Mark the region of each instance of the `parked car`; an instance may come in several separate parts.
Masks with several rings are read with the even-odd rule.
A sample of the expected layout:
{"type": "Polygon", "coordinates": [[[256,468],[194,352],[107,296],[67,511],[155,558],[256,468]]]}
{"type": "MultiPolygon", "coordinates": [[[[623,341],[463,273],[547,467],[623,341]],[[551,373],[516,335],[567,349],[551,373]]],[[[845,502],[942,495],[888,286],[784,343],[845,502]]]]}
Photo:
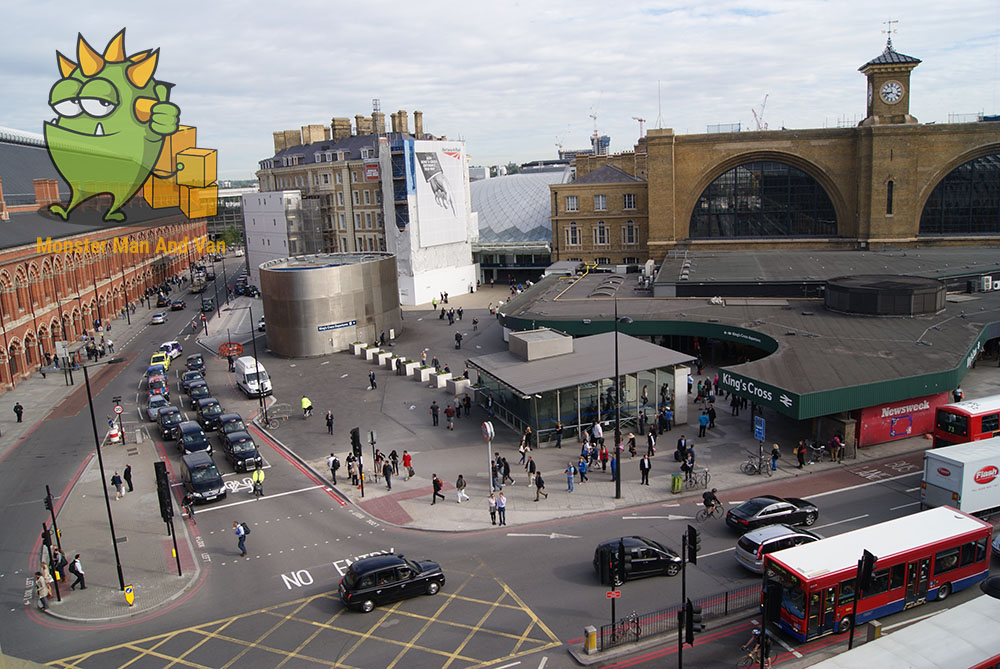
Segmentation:
{"type": "Polygon", "coordinates": [[[204,381],[191,384],[188,391],[191,409],[197,412],[199,400],[211,397],[211,392],[207,384],[204,381]]]}
{"type": "Polygon", "coordinates": [[[247,428],[241,416],[237,413],[226,413],[219,416],[218,423],[218,431],[220,435],[224,436],[232,432],[245,432],[247,428]]]}
{"type": "Polygon", "coordinates": [[[185,454],[202,451],[206,451],[210,456],[212,453],[212,447],[210,442],[199,424],[193,421],[183,421],[178,427],[178,431],[177,448],[180,453],[185,454]]]}
{"type": "Polygon", "coordinates": [[[186,309],[186,302],[182,300],[175,300],[170,303],[170,311],[178,311],[186,309]]]}
{"type": "Polygon", "coordinates": [[[251,436],[246,431],[235,431],[222,435],[222,447],[226,457],[233,465],[234,470],[246,472],[263,465],[263,459],[251,436]]]}
{"type": "Polygon", "coordinates": [[[186,357],[186,369],[190,371],[199,371],[204,372],[205,368],[204,360],[201,353],[190,355],[186,357]]]}
{"type": "Polygon", "coordinates": [[[212,298],[204,298],[201,302],[201,306],[200,310],[204,313],[210,312],[215,310],[214,299],[212,298]]]}
{"type": "Polygon", "coordinates": [[[745,532],[766,525],[783,524],[802,524],[808,526],[814,524],[819,515],[819,511],[816,506],[806,500],[795,498],[785,499],[770,495],[766,495],[753,498],[729,510],[726,516],[726,521],[729,526],[745,532]]]}
{"type": "Polygon", "coordinates": [[[257,328],[259,332],[265,332],[266,330],[265,317],[262,316],[259,320],[257,326],[257,328]]]}
{"type": "Polygon", "coordinates": [[[674,576],[680,571],[682,560],[678,554],[657,541],[639,536],[627,536],[603,542],[595,549],[593,564],[601,583],[618,583],[619,546],[622,542],[627,555],[626,580],[658,575],[674,576]]]}
{"type": "Polygon", "coordinates": [[[165,324],[167,321],[167,315],[162,312],[157,312],[152,315],[151,320],[151,324],[165,324]]]}
{"type": "Polygon", "coordinates": [[[165,370],[169,371],[171,362],[171,358],[169,354],[161,350],[159,350],[151,356],[149,364],[152,365],[159,364],[163,366],[165,370]]]}
{"type": "Polygon", "coordinates": [[[167,397],[161,394],[153,394],[149,396],[146,414],[149,421],[155,422],[161,409],[169,406],[169,401],[167,397]]]}
{"type": "Polygon", "coordinates": [[[340,599],[345,606],[367,613],[379,605],[426,594],[435,595],[445,583],[445,577],[438,563],[426,560],[410,560],[401,555],[388,554],[361,559],[351,564],[339,585],[340,599]]]}
{"type": "Polygon", "coordinates": [[[735,558],[741,565],[758,574],[762,573],[764,558],[768,554],[803,544],[818,541],[821,537],[805,529],[797,529],[785,524],[777,524],[763,527],[746,533],[739,539],[735,551],[735,558]]]}
{"type": "Polygon", "coordinates": [[[252,297],[256,297],[260,295],[260,290],[255,286],[250,284],[245,287],[244,293],[248,296],[252,297]]]}
{"type": "Polygon", "coordinates": [[[213,431],[217,428],[218,418],[223,413],[223,409],[220,403],[213,397],[207,397],[198,400],[198,422],[205,431],[213,431]]]}
{"type": "Polygon", "coordinates": [[[171,360],[172,360],[181,356],[183,351],[182,345],[177,340],[165,342],[160,346],[160,350],[168,354],[171,360]]]}
{"type": "Polygon", "coordinates": [[[186,393],[189,391],[190,386],[196,382],[201,381],[206,382],[201,371],[185,371],[181,377],[180,382],[181,389],[186,393]]]}
{"type": "Polygon", "coordinates": [[[179,426],[183,421],[183,416],[176,407],[171,405],[163,408],[159,411],[157,419],[160,436],[164,441],[177,439],[179,435],[179,426]]]}
{"type": "Polygon", "coordinates": [[[166,307],[170,305],[170,300],[164,294],[158,294],[156,302],[156,308],[166,307]]]}
{"type": "Polygon", "coordinates": [[[227,489],[220,473],[209,453],[198,452],[185,455],[181,458],[180,473],[181,483],[195,502],[207,502],[226,497],[227,489]]]}

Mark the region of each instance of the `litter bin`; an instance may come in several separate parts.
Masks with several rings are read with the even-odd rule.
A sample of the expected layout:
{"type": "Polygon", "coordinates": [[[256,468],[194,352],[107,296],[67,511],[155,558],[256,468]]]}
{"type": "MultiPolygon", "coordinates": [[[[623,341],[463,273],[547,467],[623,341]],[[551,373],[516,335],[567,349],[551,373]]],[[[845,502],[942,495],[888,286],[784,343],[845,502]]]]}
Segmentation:
{"type": "Polygon", "coordinates": [[[671,493],[676,494],[682,492],[683,488],[683,475],[680,473],[674,473],[671,477],[671,493]]]}

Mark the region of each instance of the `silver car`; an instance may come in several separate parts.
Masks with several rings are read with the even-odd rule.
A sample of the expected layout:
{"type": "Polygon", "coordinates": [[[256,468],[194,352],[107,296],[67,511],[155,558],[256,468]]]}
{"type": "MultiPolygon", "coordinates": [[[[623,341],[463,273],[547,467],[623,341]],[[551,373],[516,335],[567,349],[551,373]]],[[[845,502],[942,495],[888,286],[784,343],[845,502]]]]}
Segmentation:
{"type": "Polygon", "coordinates": [[[735,558],[744,567],[755,573],[762,573],[765,555],[803,544],[813,542],[823,538],[810,531],[781,524],[763,527],[744,534],[738,541],[735,551],[735,558]]]}
{"type": "Polygon", "coordinates": [[[155,421],[157,420],[160,409],[169,405],[169,401],[162,394],[157,394],[153,395],[150,395],[146,413],[149,421],[155,421]]]}

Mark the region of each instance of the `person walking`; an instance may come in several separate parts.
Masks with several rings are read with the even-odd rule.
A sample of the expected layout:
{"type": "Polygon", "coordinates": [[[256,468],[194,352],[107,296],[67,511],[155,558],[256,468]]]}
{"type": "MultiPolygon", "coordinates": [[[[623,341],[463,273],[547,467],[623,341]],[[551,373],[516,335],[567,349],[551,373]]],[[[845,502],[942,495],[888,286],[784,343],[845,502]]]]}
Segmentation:
{"type": "Polygon", "coordinates": [[[327,460],[327,465],[329,469],[331,474],[331,478],[333,485],[337,485],[336,475],[337,477],[337,471],[340,467],[340,461],[332,451],[327,460]]]}
{"type": "Polygon", "coordinates": [[[328,434],[333,435],[334,431],[334,416],[332,410],[327,411],[325,420],[328,431],[328,434]]]}
{"type": "Polygon", "coordinates": [[[502,491],[498,493],[497,502],[497,510],[499,518],[499,526],[506,526],[506,511],[507,501],[502,491]]]}
{"type": "Polygon", "coordinates": [[[432,426],[439,426],[439,417],[440,407],[437,405],[436,400],[432,402],[429,411],[432,418],[432,426]]]}
{"type": "Polygon", "coordinates": [[[41,564],[41,573],[46,585],[47,597],[51,598],[56,595],[55,588],[55,580],[50,567],[48,563],[43,561],[41,564]]]}
{"type": "Polygon", "coordinates": [[[539,501],[539,495],[543,496],[547,499],[548,496],[545,490],[545,483],[542,476],[540,472],[537,472],[534,478],[534,482],[536,489],[536,495],[535,502],[539,501]]]}
{"type": "Polygon", "coordinates": [[[120,500],[124,494],[123,489],[123,482],[121,477],[116,470],[110,480],[110,483],[115,487],[116,491],[116,501],[120,500]]]}
{"type": "Polygon", "coordinates": [[[450,430],[454,430],[455,409],[448,403],[444,411],[446,417],[447,429],[450,430]]]}
{"type": "Polygon", "coordinates": [[[604,443],[604,439],[603,428],[599,420],[593,424],[592,433],[595,445],[601,445],[604,443]]]}
{"type": "Polygon", "coordinates": [[[664,409],[661,415],[661,419],[663,423],[661,430],[661,435],[663,431],[670,431],[672,427],[674,415],[672,408],[668,405],[664,409]]]}
{"type": "Polygon", "coordinates": [[[392,463],[387,459],[383,461],[381,470],[386,484],[387,490],[391,492],[391,479],[393,472],[392,463]]]}
{"type": "Polygon", "coordinates": [[[648,454],[642,457],[639,464],[639,468],[641,476],[641,481],[640,485],[649,485],[649,475],[651,468],[651,464],[648,454]]]}
{"type": "Polygon", "coordinates": [[[368,374],[370,385],[370,389],[377,389],[376,377],[374,370],[370,370],[368,374]]]}
{"type": "Polygon", "coordinates": [[[433,487],[432,501],[431,505],[435,505],[437,497],[439,497],[444,501],[445,497],[441,491],[443,487],[441,480],[437,477],[436,473],[432,473],[432,489],[433,487]]]}
{"type": "Polygon", "coordinates": [[[67,575],[66,577],[68,563],[65,557],[58,548],[53,548],[52,568],[54,572],[54,577],[64,584],[67,580],[67,575]]]}
{"type": "Polygon", "coordinates": [[[575,480],[576,470],[572,462],[568,462],[567,467],[564,471],[565,475],[566,475],[568,492],[574,492],[574,484],[575,480]]]}
{"type": "Polygon", "coordinates": [[[38,608],[44,611],[49,609],[47,603],[48,595],[48,586],[44,577],[40,571],[35,571],[34,588],[35,594],[38,600],[38,608]]]}
{"type": "Polygon", "coordinates": [[[771,461],[771,468],[774,472],[777,468],[777,462],[781,455],[779,446],[777,443],[773,443],[770,455],[771,461]]]}
{"type": "Polygon", "coordinates": [[[69,572],[75,576],[75,580],[71,585],[70,590],[74,590],[79,583],[81,590],[86,589],[85,580],[85,574],[80,557],[80,554],[76,554],[73,560],[68,567],[69,572]]]}
{"type": "Polygon", "coordinates": [[[602,471],[606,471],[608,463],[609,457],[609,452],[605,445],[601,445],[599,453],[599,460],[601,464],[602,471]]]}
{"type": "Polygon", "coordinates": [[[457,310],[457,316],[459,321],[461,321],[463,317],[463,307],[459,306],[457,310]]]}
{"type": "MultiPolygon", "coordinates": [[[[465,392],[462,402],[466,418],[469,417],[471,412],[472,402],[470,395],[465,392]]],[[[468,379],[468,369],[466,368],[464,372],[464,378],[468,379]]]]}
{"type": "Polygon", "coordinates": [[[525,469],[527,473],[528,477],[528,485],[531,485],[533,482],[537,472],[537,466],[531,456],[528,456],[527,461],[525,464],[525,469]]]}
{"type": "Polygon", "coordinates": [[[706,431],[710,421],[708,416],[707,411],[703,410],[698,419],[699,428],[698,437],[702,438],[706,436],[706,431]]]}
{"type": "Polygon", "coordinates": [[[491,525],[496,525],[497,509],[497,500],[495,494],[491,492],[488,499],[488,508],[491,520],[491,525]]]}
{"type": "Polygon", "coordinates": [[[586,474],[588,465],[588,462],[585,458],[581,457],[577,463],[577,467],[580,477],[580,484],[589,480],[586,474]]]}
{"type": "Polygon", "coordinates": [[[647,437],[647,451],[646,455],[649,457],[655,456],[655,452],[656,436],[655,431],[651,426],[648,432],[647,437]]]}
{"type": "Polygon", "coordinates": [[[351,480],[351,484],[354,486],[359,486],[359,473],[357,462],[352,455],[348,455],[348,473],[351,480]]]}
{"type": "Polygon", "coordinates": [[[466,500],[470,500],[465,491],[467,484],[462,474],[459,474],[455,485],[456,489],[457,501],[460,504],[463,498],[466,500]]]}
{"type": "Polygon", "coordinates": [[[241,557],[246,557],[247,553],[245,546],[245,542],[247,534],[243,524],[233,521],[234,532],[238,541],[238,547],[241,552],[241,557]]]}
{"type": "Polygon", "coordinates": [[[707,413],[709,420],[709,429],[714,429],[716,426],[715,421],[717,414],[714,404],[709,404],[707,411],[707,413]]]}
{"type": "Polygon", "coordinates": [[[133,492],[134,488],[132,480],[132,470],[131,465],[127,463],[123,471],[123,478],[128,487],[128,492],[133,492]]]}
{"type": "Polygon", "coordinates": [[[23,406],[17,401],[13,407],[13,412],[16,416],[16,423],[22,423],[23,406]]]}
{"type": "Polygon", "coordinates": [[[805,464],[806,447],[803,439],[799,441],[795,449],[795,454],[797,458],[798,464],[798,469],[803,469],[805,464]]]}
{"type": "Polygon", "coordinates": [[[412,465],[412,456],[407,452],[409,451],[403,450],[402,462],[403,466],[406,473],[403,481],[407,481],[414,475],[414,471],[412,465]]]}
{"type": "Polygon", "coordinates": [[[392,471],[394,476],[399,476],[399,457],[397,451],[393,449],[388,456],[388,460],[392,466],[392,471]]]}
{"type": "Polygon", "coordinates": [[[505,484],[509,481],[512,486],[516,483],[510,474],[511,469],[507,460],[504,456],[500,461],[502,472],[501,484],[505,484]]]}
{"type": "Polygon", "coordinates": [[[455,348],[457,349],[461,349],[461,345],[463,337],[462,333],[460,332],[456,332],[454,338],[456,343],[455,344],[455,348]]]}
{"type": "Polygon", "coordinates": [[[112,354],[115,352],[114,349],[114,345],[111,339],[109,337],[106,341],[108,352],[112,354]]]}

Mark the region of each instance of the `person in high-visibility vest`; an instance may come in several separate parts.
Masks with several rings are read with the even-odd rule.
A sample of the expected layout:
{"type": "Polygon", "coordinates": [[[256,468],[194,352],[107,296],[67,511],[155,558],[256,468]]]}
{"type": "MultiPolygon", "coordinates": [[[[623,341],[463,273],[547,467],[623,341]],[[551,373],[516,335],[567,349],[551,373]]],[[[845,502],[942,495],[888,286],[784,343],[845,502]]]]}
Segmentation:
{"type": "Polygon", "coordinates": [[[303,396],[301,401],[301,405],[303,412],[303,418],[311,417],[312,409],[312,403],[307,396],[303,396]]]}
{"type": "Polygon", "coordinates": [[[265,478],[265,472],[258,464],[258,468],[253,471],[251,477],[253,485],[253,492],[256,498],[263,496],[262,486],[265,478]]]}

